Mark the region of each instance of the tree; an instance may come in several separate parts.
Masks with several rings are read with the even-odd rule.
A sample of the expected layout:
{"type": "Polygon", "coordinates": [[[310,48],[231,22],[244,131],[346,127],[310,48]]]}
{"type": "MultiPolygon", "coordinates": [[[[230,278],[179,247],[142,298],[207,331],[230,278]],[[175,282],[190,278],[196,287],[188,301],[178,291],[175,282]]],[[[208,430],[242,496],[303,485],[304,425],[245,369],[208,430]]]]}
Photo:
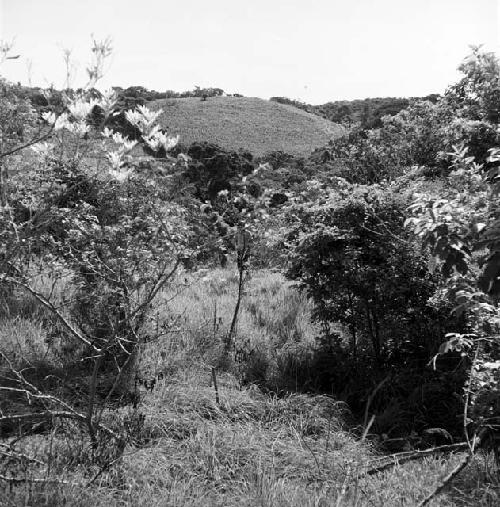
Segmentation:
{"type": "Polygon", "coordinates": [[[350,187],[329,196],[327,202],[302,211],[300,230],[292,255],[288,276],[298,281],[315,302],[315,318],[324,324],[327,334],[334,323],[341,323],[350,331],[350,354],[355,359],[359,348],[366,352],[368,342],[376,364],[380,367],[393,358],[402,356],[402,349],[419,351],[421,361],[434,350],[439,334],[430,330],[442,316],[427,304],[428,299],[434,292],[437,280],[427,270],[424,256],[418,254],[403,227],[404,219],[405,201],[393,194],[389,188],[350,187]]]}

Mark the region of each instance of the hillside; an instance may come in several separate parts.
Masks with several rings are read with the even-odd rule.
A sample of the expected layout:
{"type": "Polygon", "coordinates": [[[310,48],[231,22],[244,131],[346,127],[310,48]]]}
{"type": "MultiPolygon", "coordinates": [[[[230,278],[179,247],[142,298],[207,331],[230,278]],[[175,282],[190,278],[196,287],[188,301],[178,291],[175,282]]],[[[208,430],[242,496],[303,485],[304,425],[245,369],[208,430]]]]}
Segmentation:
{"type": "Polygon", "coordinates": [[[331,138],[339,136],[342,131],[341,127],[329,121],[291,106],[281,104],[256,98],[214,97],[202,102],[199,98],[168,99],[155,101],[149,105],[153,108],[162,108],[164,112],[159,121],[171,133],[180,135],[182,143],[186,144],[197,141],[206,141],[215,143],[225,148],[235,150],[241,148],[251,151],[255,156],[278,150],[295,155],[308,155],[313,149],[325,145],[331,138]]]}

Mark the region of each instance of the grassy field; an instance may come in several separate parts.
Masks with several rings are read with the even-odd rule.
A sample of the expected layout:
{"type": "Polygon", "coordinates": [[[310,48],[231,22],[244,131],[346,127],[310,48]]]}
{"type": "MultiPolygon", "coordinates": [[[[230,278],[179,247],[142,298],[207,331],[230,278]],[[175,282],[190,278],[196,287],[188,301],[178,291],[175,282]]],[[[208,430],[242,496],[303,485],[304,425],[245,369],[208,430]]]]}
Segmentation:
{"type": "MultiPolygon", "coordinates": [[[[279,398],[264,395],[253,389],[240,389],[231,376],[219,377],[220,404],[216,404],[209,371],[192,367],[160,383],[152,393],[144,394],[140,410],[147,418],[136,432],[136,443],[128,446],[119,462],[99,475],[99,468],[81,464],[88,458],[88,447],[74,435],[69,447],[67,437],[38,435],[26,440],[22,450],[33,459],[46,459],[51,456],[51,471],[45,482],[6,486],[0,484],[0,504],[7,506],[139,506],[150,507],[203,506],[323,507],[332,506],[416,506],[453,467],[461,456],[457,455],[431,457],[396,467],[373,476],[364,476],[363,472],[377,457],[372,444],[361,441],[343,425],[344,407],[327,397],[295,395],[279,398]]],[[[454,481],[454,487],[431,502],[431,506],[498,506],[498,481],[488,469],[488,465],[481,459],[454,481]]]]}
{"type": "MultiPolygon", "coordinates": [[[[141,387],[139,406],[110,407],[105,416],[107,424],[112,425],[114,420],[127,425],[132,437],[121,458],[105,469],[89,458],[90,443],[70,422],[55,425],[47,432],[27,437],[16,444],[16,452],[30,457],[30,463],[19,462],[17,471],[6,461],[0,473],[30,480],[7,484],[0,480],[0,505],[11,506],[210,506],[320,507],[335,506],[416,506],[456,464],[461,454],[435,455],[368,476],[363,471],[376,465],[380,453],[375,436],[360,438],[362,428],[356,423],[345,404],[327,396],[293,393],[278,397],[261,391],[254,385],[242,386],[234,374],[218,372],[218,401],[210,370],[217,362],[221,338],[227,330],[232,315],[237,284],[234,266],[195,274],[181,273],[176,283],[161,296],[157,309],[173,322],[176,332],[144,348],[139,358],[141,376],[158,378],[153,390],[141,387]]],[[[310,303],[277,273],[265,270],[254,272],[248,280],[238,328],[238,342],[261,351],[260,362],[279,376],[279,358],[294,346],[313,347],[316,330],[310,319],[310,303]]],[[[486,506],[498,505],[499,480],[493,471],[492,457],[482,456],[453,482],[453,487],[433,500],[431,506],[475,505],[486,506]]],[[[56,367],[57,358],[50,358],[41,322],[11,316],[1,320],[0,331],[15,359],[17,350],[34,359],[43,357],[56,367]]],[[[15,437],[1,441],[7,451],[15,437]]]]}
{"type": "Polygon", "coordinates": [[[253,154],[260,155],[277,150],[296,155],[308,155],[313,149],[323,146],[331,139],[340,135],[342,128],[334,123],[293,107],[256,98],[217,97],[202,101],[198,98],[169,99],[153,102],[151,108],[162,108],[164,112],[159,121],[171,134],[179,134],[182,143],[186,144],[197,141],[206,141],[215,143],[226,149],[236,150],[242,148],[248,150],[253,154]]]}

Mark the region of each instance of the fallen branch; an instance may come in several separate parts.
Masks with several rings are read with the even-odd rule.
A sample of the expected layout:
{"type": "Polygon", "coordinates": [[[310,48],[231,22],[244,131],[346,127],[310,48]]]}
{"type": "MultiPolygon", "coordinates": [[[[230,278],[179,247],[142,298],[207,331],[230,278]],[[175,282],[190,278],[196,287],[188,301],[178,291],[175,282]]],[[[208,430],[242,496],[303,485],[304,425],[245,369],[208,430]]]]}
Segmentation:
{"type": "MultiPolygon", "coordinates": [[[[365,471],[363,475],[372,475],[384,471],[397,465],[422,458],[431,455],[443,452],[459,451],[468,449],[468,445],[465,441],[461,443],[440,446],[425,450],[409,451],[394,454],[380,458],[376,461],[390,460],[389,462],[378,465],[365,471]]],[[[372,460],[371,464],[373,464],[372,460]]]]}
{"type": "MultiPolygon", "coordinates": [[[[45,412],[32,413],[9,415],[11,416],[0,416],[0,425],[3,423],[16,423],[26,421],[32,421],[56,418],[76,420],[85,424],[87,424],[88,419],[86,415],[71,411],[47,411],[45,412]]],[[[100,423],[94,421],[93,424],[96,428],[119,441],[123,441],[123,437],[122,437],[109,428],[100,423]]]]}
{"type": "Polygon", "coordinates": [[[80,486],[82,484],[67,481],[60,479],[39,478],[23,477],[22,478],[18,477],[11,477],[5,476],[0,474],[0,480],[16,484],[26,482],[44,484],[44,483],[51,484],[53,483],[65,485],[80,486]]]}
{"type": "Polygon", "coordinates": [[[4,456],[9,458],[29,461],[40,465],[44,465],[44,463],[36,458],[32,457],[13,449],[8,445],[0,443],[0,456],[4,456]],[[1,449],[6,449],[4,450],[1,449]]]}
{"type": "Polygon", "coordinates": [[[469,449],[469,452],[453,469],[450,473],[446,475],[434,489],[417,507],[425,507],[432,499],[443,491],[464,468],[469,465],[474,458],[475,449],[481,445],[486,434],[487,434],[487,430],[483,428],[477,436],[470,442],[466,444],[469,449]]]}

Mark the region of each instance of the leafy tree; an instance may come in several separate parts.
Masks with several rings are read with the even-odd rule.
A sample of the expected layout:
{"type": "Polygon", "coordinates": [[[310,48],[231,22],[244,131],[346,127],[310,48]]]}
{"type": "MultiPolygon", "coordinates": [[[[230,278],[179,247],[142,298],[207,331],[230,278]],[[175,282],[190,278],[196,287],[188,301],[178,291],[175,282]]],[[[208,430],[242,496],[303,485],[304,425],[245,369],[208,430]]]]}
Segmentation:
{"type": "Polygon", "coordinates": [[[331,332],[335,323],[342,323],[350,332],[350,354],[355,360],[359,349],[365,354],[369,348],[379,368],[393,360],[400,362],[406,351],[409,355],[403,362],[415,360],[420,364],[435,350],[440,336],[439,328],[446,323],[442,312],[427,303],[436,288],[437,280],[427,269],[424,256],[418,254],[403,227],[405,206],[405,201],[391,193],[390,189],[364,187],[352,188],[347,187],[339,193],[333,193],[324,204],[316,205],[309,210],[302,208],[300,230],[292,254],[288,276],[298,281],[315,302],[315,318],[323,323],[327,334],[331,332]]]}
{"type": "Polygon", "coordinates": [[[494,124],[498,124],[500,120],[500,65],[498,59],[494,53],[481,51],[481,47],[473,46],[471,53],[458,68],[464,75],[459,82],[449,87],[446,94],[446,99],[457,108],[462,109],[462,115],[472,120],[485,121],[494,124]]]}

